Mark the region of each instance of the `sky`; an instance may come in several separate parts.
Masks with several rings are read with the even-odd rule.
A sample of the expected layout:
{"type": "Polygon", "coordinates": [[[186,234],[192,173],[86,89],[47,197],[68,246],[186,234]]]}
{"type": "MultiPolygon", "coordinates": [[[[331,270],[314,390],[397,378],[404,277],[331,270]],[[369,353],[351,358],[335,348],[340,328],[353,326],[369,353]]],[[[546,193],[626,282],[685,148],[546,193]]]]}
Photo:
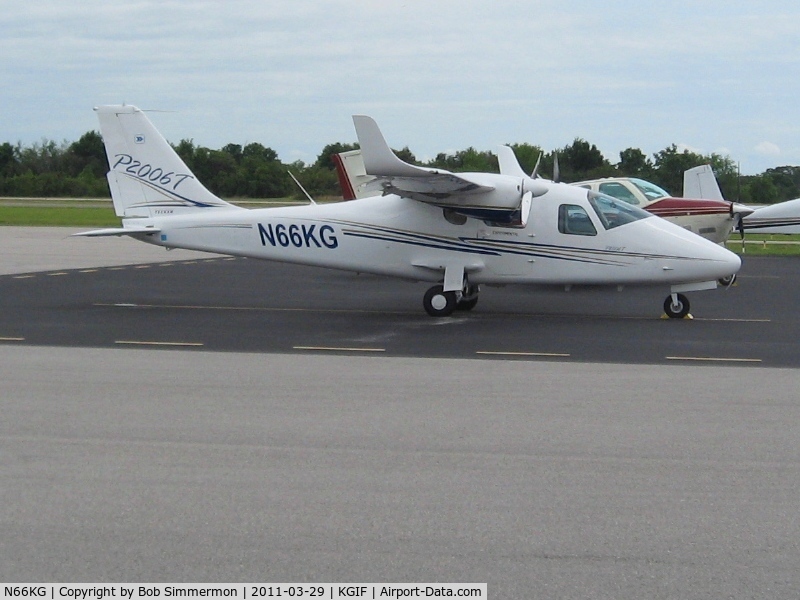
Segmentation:
{"type": "Polygon", "coordinates": [[[258,142],[275,150],[283,162],[313,162],[327,143],[356,141],[351,114],[366,114],[375,118],[392,148],[408,147],[420,161],[464,149],[493,150],[498,144],[530,143],[551,151],[581,138],[597,146],[610,162],[617,163],[620,151],[637,147],[650,157],[673,144],[703,154],[718,153],[740,164],[743,174],[758,174],[769,168],[800,163],[800,3],[761,1],[673,0],[669,2],[564,0],[557,2],[497,0],[242,0],[210,1],[0,0],[0,141],[29,145],[47,140],[72,142],[98,126],[92,107],[103,104],[132,104],[146,110],[157,128],[174,144],[185,138],[210,148],[258,142]]]}

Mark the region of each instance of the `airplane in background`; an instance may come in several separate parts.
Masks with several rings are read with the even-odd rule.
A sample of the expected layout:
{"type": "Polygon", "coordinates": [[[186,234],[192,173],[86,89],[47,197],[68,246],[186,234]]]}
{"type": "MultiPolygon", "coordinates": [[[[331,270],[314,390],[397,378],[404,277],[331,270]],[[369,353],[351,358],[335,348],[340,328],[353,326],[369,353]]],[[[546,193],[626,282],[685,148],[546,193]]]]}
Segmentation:
{"type": "MultiPolygon", "coordinates": [[[[736,227],[744,237],[746,231],[761,233],[774,234],[800,234],[800,199],[794,199],[770,205],[751,209],[751,214],[746,215],[736,227]]],[[[722,198],[722,194],[715,176],[710,165],[703,165],[686,171],[684,175],[684,194],[690,193],[698,198],[722,198]]]]}
{"type": "Polygon", "coordinates": [[[686,192],[686,173],[684,179],[684,198],[674,197],[657,185],[637,178],[617,177],[578,182],[571,184],[598,191],[642,208],[716,243],[724,243],[743,218],[752,213],[753,209],[740,204],[726,201],[720,196],[702,195],[693,191],[686,192]]]}
{"type": "Polygon", "coordinates": [[[122,220],[122,227],[76,233],[85,236],[127,236],[156,245],[332,268],[433,283],[422,298],[425,311],[432,316],[447,316],[457,309],[470,310],[476,305],[481,285],[530,284],[582,285],[662,285],[670,289],[663,308],[670,318],[686,317],[690,305],[683,292],[716,289],[718,279],[737,273],[741,264],[739,257],[725,249],[641,209],[587,189],[530,178],[521,170],[511,147],[499,147],[500,174],[450,172],[406,164],[391,151],[373,118],[355,115],[353,119],[367,175],[374,178],[368,185],[380,189],[380,195],[347,202],[246,210],[228,203],[206,190],[140,109],[129,105],[95,107],[110,167],[107,177],[116,213],[122,220]]]}

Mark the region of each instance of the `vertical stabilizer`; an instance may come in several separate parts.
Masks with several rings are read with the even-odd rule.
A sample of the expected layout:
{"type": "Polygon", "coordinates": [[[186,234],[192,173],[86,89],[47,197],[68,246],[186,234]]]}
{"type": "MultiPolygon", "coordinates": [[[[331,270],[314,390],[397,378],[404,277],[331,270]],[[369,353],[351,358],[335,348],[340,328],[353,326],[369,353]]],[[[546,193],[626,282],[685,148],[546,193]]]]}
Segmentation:
{"type": "Polygon", "coordinates": [[[716,200],[724,200],[713,170],[710,165],[703,165],[684,171],[684,198],[716,200]]]}
{"type": "Polygon", "coordinates": [[[220,199],[201,184],[187,166],[140,109],[129,105],[98,106],[96,108],[110,169],[107,177],[117,216],[125,218],[144,218],[156,216],[179,214],[217,208],[237,209],[238,208],[220,199]]]}
{"type": "Polygon", "coordinates": [[[361,151],[357,149],[332,155],[344,200],[351,200],[376,195],[380,195],[380,190],[368,190],[366,184],[376,179],[374,176],[368,175],[366,173],[361,151]]]}

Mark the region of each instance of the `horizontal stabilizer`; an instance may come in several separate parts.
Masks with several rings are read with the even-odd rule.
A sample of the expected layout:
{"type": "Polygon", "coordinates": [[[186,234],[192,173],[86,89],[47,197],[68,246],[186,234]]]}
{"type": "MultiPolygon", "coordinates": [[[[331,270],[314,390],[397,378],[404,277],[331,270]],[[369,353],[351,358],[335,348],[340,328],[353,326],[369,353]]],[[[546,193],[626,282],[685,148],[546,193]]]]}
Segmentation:
{"type": "Polygon", "coordinates": [[[76,233],[71,236],[96,237],[102,237],[127,235],[136,236],[160,233],[161,229],[152,227],[123,227],[121,228],[109,228],[76,233]]]}

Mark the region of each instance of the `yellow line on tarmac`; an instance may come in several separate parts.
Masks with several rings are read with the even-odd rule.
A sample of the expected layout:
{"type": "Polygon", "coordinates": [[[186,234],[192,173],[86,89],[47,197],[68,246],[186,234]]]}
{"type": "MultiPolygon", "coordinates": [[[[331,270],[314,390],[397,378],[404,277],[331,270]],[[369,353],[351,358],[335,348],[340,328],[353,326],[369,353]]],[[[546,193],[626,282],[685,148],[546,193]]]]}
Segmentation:
{"type": "Polygon", "coordinates": [[[14,279],[21,279],[34,278],[37,276],[35,275],[16,275],[18,276],[13,276],[14,279]]]}
{"type": "Polygon", "coordinates": [[[745,363],[758,363],[762,362],[762,359],[752,358],[737,358],[715,357],[702,357],[680,356],[666,356],[666,360],[683,361],[706,362],[729,362],[736,363],[740,362],[745,363]]]}
{"type": "Polygon", "coordinates": [[[382,348],[367,348],[345,347],[336,347],[314,346],[293,346],[293,349],[297,350],[316,351],[354,352],[385,352],[386,350],[382,348]]]}
{"type": "Polygon", "coordinates": [[[60,272],[47,273],[48,276],[63,276],[69,274],[66,272],[62,272],[64,271],[60,272]]]}
{"type": "Polygon", "coordinates": [[[476,351],[476,354],[482,355],[501,356],[515,356],[538,357],[553,357],[564,358],[572,356],[568,353],[558,353],[536,352],[506,351],[476,351]]]}
{"type": "Polygon", "coordinates": [[[26,339],[22,337],[0,337],[0,342],[10,342],[23,341],[26,339]]]}
{"type": "Polygon", "coordinates": [[[100,270],[98,269],[86,269],[78,271],[81,273],[92,273],[97,272],[100,270]]]}
{"type": "Polygon", "coordinates": [[[121,345],[134,345],[157,346],[196,347],[201,347],[205,344],[197,342],[174,342],[152,341],[124,340],[118,340],[113,343],[121,345]]]}

